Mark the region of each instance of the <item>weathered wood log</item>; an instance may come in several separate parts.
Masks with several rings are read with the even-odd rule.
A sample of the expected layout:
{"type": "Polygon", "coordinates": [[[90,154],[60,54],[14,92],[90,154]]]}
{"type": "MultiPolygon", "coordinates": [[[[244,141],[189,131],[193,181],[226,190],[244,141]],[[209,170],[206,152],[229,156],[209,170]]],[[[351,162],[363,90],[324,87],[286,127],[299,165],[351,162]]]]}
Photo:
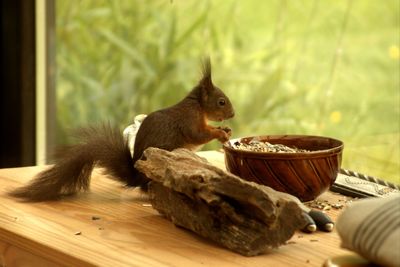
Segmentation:
{"type": "Polygon", "coordinates": [[[219,244],[243,255],[251,256],[263,253],[270,249],[283,244],[294,234],[295,230],[302,228],[305,224],[298,200],[292,196],[252,182],[248,182],[234,175],[215,167],[202,158],[187,149],[178,149],[171,152],[154,148],[148,148],[144,153],[145,160],[138,160],[134,166],[152,180],[149,185],[149,194],[153,208],[177,225],[187,228],[204,237],[211,239],[219,244]]]}

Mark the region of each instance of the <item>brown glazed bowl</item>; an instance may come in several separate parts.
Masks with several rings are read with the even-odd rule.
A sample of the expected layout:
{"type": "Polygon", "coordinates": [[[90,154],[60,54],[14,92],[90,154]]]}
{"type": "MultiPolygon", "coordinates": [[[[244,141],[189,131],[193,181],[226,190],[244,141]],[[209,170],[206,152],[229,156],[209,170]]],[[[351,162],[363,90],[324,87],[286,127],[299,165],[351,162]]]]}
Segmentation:
{"type": "Polygon", "coordinates": [[[328,189],[333,184],[340,169],[343,149],[344,146],[342,141],[326,137],[298,135],[270,135],[266,136],[259,136],[231,139],[222,146],[225,152],[225,163],[228,171],[246,180],[269,186],[275,190],[288,193],[297,197],[304,202],[313,200],[328,189]],[[236,142],[248,144],[253,139],[264,142],[268,142],[272,144],[279,144],[300,149],[305,149],[311,152],[280,153],[274,152],[256,152],[236,149],[232,146],[236,142]]]}

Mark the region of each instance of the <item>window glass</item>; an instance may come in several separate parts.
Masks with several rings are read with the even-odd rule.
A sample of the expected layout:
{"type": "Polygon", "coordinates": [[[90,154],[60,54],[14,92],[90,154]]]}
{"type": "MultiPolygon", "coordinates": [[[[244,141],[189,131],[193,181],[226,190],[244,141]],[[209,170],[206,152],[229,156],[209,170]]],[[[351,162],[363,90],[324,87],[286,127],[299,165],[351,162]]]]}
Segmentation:
{"type": "MultiPolygon", "coordinates": [[[[232,127],[234,137],[274,134],[304,134],[328,136],[343,140],[345,145],[342,167],[400,183],[399,60],[399,1],[332,1],[285,1],[279,0],[213,1],[175,0],[167,1],[83,0],[83,1],[56,1],[57,45],[57,142],[61,144],[72,142],[68,134],[71,129],[95,123],[109,121],[122,129],[132,122],[134,116],[174,104],[183,97],[198,81],[200,74],[200,60],[205,55],[211,55],[214,81],[231,98],[236,110],[236,117],[222,124],[232,127]]],[[[218,149],[221,145],[214,141],[203,149],[218,149]]]]}

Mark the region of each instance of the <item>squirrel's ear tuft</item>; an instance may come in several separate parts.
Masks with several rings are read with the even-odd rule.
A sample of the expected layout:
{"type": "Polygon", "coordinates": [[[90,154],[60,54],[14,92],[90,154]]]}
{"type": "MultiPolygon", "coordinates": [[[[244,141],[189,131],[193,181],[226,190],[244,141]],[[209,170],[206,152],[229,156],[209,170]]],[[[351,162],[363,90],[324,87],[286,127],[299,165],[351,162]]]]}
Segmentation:
{"type": "Polygon", "coordinates": [[[202,79],[200,80],[200,84],[204,86],[204,87],[208,89],[212,89],[213,87],[211,73],[211,64],[210,59],[211,58],[207,57],[203,60],[202,79]]]}

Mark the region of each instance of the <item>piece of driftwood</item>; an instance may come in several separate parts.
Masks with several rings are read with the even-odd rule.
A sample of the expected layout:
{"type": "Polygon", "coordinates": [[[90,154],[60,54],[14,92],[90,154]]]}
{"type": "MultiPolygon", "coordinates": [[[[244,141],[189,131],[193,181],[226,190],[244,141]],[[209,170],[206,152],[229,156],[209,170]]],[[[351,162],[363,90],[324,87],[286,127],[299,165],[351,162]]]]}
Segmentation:
{"type": "Polygon", "coordinates": [[[294,234],[295,230],[302,228],[305,224],[298,200],[292,196],[274,190],[268,187],[244,180],[210,164],[204,159],[185,149],[178,149],[171,152],[155,148],[148,148],[144,153],[145,160],[138,160],[134,166],[152,180],[149,185],[149,194],[152,205],[156,210],[177,225],[189,229],[202,236],[211,239],[219,244],[243,255],[251,256],[263,253],[271,248],[275,248],[283,244],[294,234]]]}

